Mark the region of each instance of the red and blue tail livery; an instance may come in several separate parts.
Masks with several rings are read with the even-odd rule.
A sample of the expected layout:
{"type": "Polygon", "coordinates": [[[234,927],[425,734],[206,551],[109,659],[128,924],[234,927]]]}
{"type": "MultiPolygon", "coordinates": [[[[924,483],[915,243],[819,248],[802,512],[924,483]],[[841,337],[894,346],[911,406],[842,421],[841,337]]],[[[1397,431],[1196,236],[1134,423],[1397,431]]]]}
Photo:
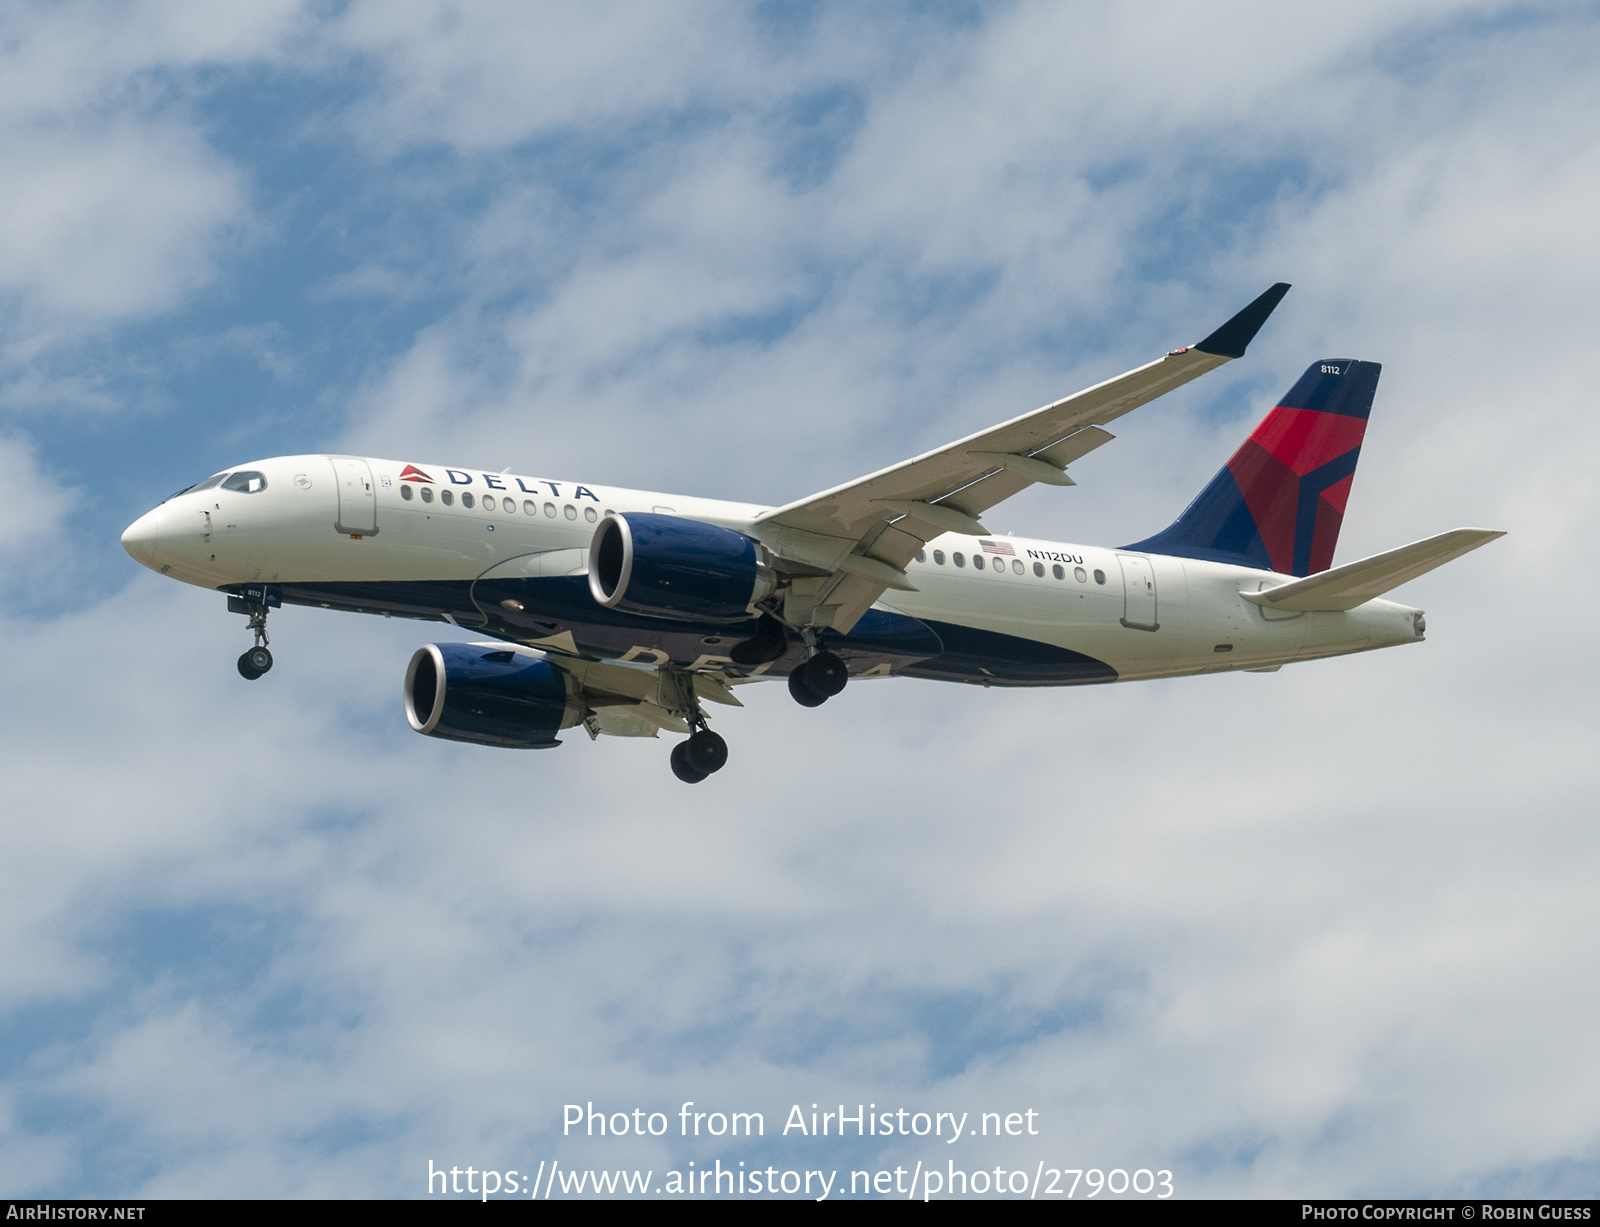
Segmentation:
{"type": "Polygon", "coordinates": [[[1125,548],[1260,568],[1304,578],[1330,568],[1382,366],[1377,363],[1346,359],[1325,359],[1312,365],[1178,519],[1163,532],[1125,548]]]}

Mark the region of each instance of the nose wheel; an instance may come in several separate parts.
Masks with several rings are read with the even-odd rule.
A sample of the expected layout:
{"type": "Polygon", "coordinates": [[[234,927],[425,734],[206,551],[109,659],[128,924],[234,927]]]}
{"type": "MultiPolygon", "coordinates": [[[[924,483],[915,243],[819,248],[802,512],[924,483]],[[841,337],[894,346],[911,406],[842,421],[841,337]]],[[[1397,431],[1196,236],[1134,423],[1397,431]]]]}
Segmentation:
{"type": "Polygon", "coordinates": [[[238,658],[237,667],[241,676],[248,680],[256,680],[271,669],[273,661],[270,651],[263,645],[248,650],[238,658]]]}
{"type": "Polygon", "coordinates": [[[258,595],[263,599],[259,601],[229,596],[229,612],[246,613],[249,617],[247,628],[254,637],[255,646],[238,657],[237,668],[240,675],[247,680],[257,680],[272,668],[273,658],[267,646],[269,641],[266,626],[271,598],[271,589],[258,589],[252,593],[247,589],[247,595],[258,595]]]}

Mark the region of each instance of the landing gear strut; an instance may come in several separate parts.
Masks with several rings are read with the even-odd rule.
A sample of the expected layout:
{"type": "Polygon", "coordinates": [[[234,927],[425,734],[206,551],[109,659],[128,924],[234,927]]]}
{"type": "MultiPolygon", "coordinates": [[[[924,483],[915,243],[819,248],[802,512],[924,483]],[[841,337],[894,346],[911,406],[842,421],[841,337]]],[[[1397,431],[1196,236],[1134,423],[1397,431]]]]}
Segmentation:
{"type": "Polygon", "coordinates": [[[268,590],[257,589],[248,595],[262,597],[260,602],[246,598],[229,597],[229,612],[246,613],[249,617],[247,628],[254,636],[255,646],[241,655],[236,663],[239,674],[247,680],[257,680],[272,668],[273,658],[267,646],[269,641],[266,624],[271,597],[268,590]]]}
{"type": "Polygon", "coordinates": [[[663,669],[663,692],[672,690],[676,708],[682,712],[692,731],[688,738],[674,747],[670,757],[671,770],[678,779],[687,783],[699,783],[725,766],[728,759],[728,748],[724,738],[711,730],[694,688],[693,675],[663,669]]]}

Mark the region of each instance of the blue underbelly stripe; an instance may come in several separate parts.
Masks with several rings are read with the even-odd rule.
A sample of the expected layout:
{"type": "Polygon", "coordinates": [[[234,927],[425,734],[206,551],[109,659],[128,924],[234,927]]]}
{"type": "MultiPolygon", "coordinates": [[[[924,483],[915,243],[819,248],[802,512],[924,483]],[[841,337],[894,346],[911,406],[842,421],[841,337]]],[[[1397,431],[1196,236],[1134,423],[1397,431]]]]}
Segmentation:
{"type": "MultiPolygon", "coordinates": [[[[755,621],[732,625],[673,621],[606,609],[595,602],[583,575],[470,581],[348,581],[280,584],[285,603],[439,620],[448,613],[461,628],[517,643],[571,633],[579,649],[601,658],[623,656],[638,648],[664,652],[672,663],[688,666],[707,656],[725,656],[731,645],[755,633],[755,621]]],[[[1116,681],[1116,669],[1090,656],[1036,640],[874,609],[867,612],[848,636],[822,631],[822,644],[842,657],[854,674],[887,665],[892,673],[922,678],[1016,686],[1069,685],[1116,681]]],[[[806,658],[798,637],[788,653],[765,672],[784,676],[806,658]]]]}

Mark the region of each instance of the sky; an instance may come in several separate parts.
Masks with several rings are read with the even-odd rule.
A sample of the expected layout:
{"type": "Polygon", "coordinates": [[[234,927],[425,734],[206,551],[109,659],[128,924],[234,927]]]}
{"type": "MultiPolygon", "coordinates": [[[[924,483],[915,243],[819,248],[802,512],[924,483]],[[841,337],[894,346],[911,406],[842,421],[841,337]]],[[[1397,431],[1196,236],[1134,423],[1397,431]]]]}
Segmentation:
{"type": "Polygon", "coordinates": [[[711,1165],[875,1172],[903,1165],[1169,1171],[1176,1196],[1594,1196],[1600,1187],[1600,831],[1594,540],[1600,524],[1593,366],[1600,278],[1600,5],[1413,0],[1341,3],[514,4],[17,0],[0,12],[0,609],[0,831],[0,1194],[31,1197],[425,1197],[429,1164],[532,1175],[541,1163],[664,1172],[711,1165]],[[1123,419],[1066,490],[1035,487],[985,517],[993,530],[1114,546],[1165,526],[1311,360],[1353,356],[1385,365],[1336,563],[1466,524],[1510,535],[1395,594],[1429,612],[1426,645],[1251,674],[1027,692],[900,680],[857,685],[816,711],[765,685],[719,721],[731,764],[695,789],[670,777],[666,741],[572,738],[555,752],[508,752],[418,738],[402,718],[399,687],[410,652],[453,628],[291,608],[273,613],[274,671],[252,686],[233,670],[248,636],[219,596],[147,573],[119,549],[120,530],[169,493],[215,471],[279,453],[353,452],[779,504],[918,453],[1192,343],[1276,280],[1295,286],[1244,359],[1123,419]],[[1035,1114],[1036,1135],[943,1139],[780,1134],[793,1105],[1035,1114]],[[566,1104],[668,1116],[665,1136],[563,1137],[566,1104]],[[677,1137],[682,1103],[764,1114],[764,1138],[677,1137]]]}

